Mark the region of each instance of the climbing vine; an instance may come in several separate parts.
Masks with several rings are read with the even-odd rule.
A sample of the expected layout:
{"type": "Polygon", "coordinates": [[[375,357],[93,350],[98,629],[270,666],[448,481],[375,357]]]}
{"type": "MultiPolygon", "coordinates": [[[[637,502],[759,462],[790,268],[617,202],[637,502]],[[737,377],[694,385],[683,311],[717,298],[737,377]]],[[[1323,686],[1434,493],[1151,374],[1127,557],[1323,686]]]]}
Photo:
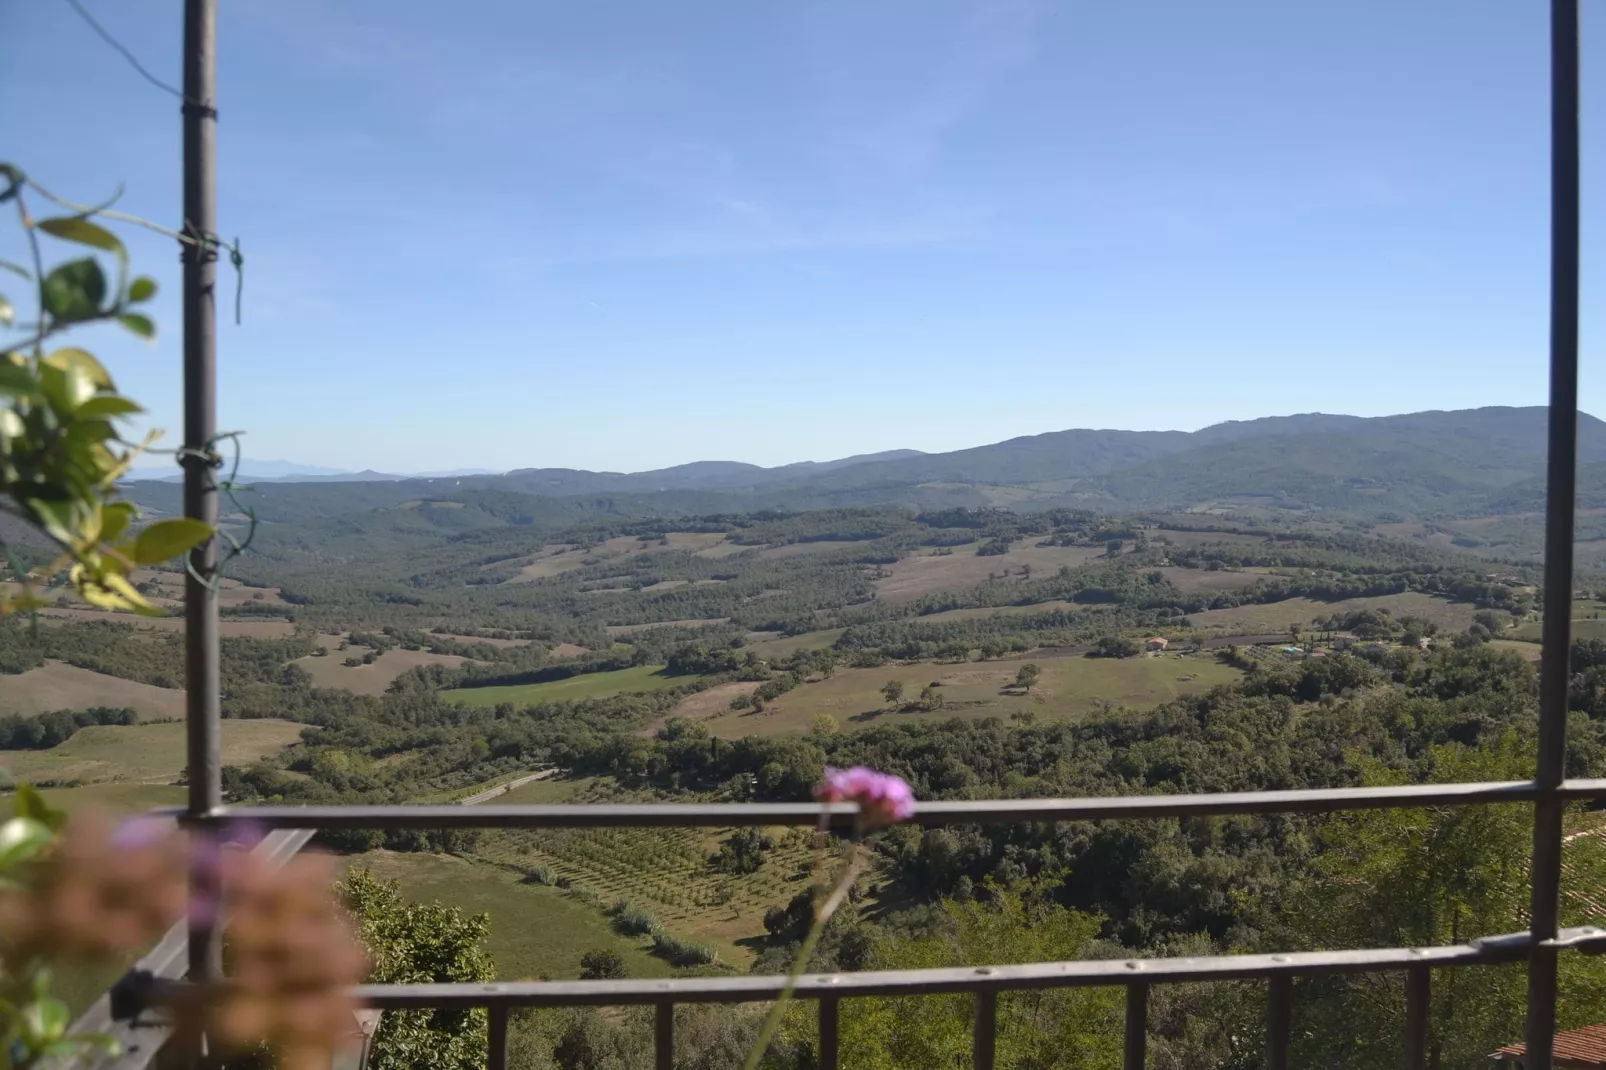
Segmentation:
{"type": "Polygon", "coordinates": [[[137,509],[118,497],[117,482],[159,433],[153,432],[140,442],[125,441],[118,425],[144,410],[119,390],[104,365],[85,348],[58,344],[63,333],[94,323],[114,322],[144,340],[154,340],[157,326],[140,308],[157,293],[151,278],[130,274],[128,252],[122,240],[103,224],[109,204],[42,219],[31,215],[26,194],[35,187],[18,167],[0,163],[0,206],[13,205],[25,242],[28,264],[0,260],[0,271],[20,279],[31,297],[24,312],[0,291],[0,423],[0,504],[50,541],[58,555],[46,565],[24,569],[9,546],[0,541],[15,582],[0,588],[0,616],[46,605],[38,587],[63,574],[84,600],[100,608],[160,614],[135,588],[129,574],[137,567],[162,563],[192,549],[214,534],[212,527],[193,519],[172,517],[136,529],[137,509]],[[45,253],[51,243],[67,243],[83,254],[46,268],[45,253]]]}

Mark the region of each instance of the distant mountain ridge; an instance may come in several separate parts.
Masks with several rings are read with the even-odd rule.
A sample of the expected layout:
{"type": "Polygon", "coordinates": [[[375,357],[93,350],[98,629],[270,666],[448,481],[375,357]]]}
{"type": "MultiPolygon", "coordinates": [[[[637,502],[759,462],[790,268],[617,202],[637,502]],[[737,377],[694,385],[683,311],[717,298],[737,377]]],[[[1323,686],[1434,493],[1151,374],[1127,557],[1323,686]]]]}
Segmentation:
{"type": "MultiPolygon", "coordinates": [[[[374,473],[326,475],[262,486],[258,492],[298,517],[436,499],[472,490],[561,499],[594,499],[592,507],[667,513],[892,505],[920,508],[996,505],[1027,509],[1073,506],[1111,512],[1236,508],[1264,508],[1367,516],[1388,513],[1460,515],[1533,504],[1535,479],[1542,493],[1549,410],[1535,406],[1421,412],[1374,418],[1314,413],[1221,423],[1193,432],[1074,429],[1028,436],[942,454],[902,450],[767,468],[742,462],[704,461],[633,474],[558,468],[517,468],[502,474],[403,478],[374,473]],[[314,493],[313,485],[328,485],[330,493],[314,493]]],[[[1579,461],[1583,465],[1606,464],[1606,422],[1579,413],[1579,461]]],[[[151,490],[135,493],[136,500],[163,496],[151,490]]]]}

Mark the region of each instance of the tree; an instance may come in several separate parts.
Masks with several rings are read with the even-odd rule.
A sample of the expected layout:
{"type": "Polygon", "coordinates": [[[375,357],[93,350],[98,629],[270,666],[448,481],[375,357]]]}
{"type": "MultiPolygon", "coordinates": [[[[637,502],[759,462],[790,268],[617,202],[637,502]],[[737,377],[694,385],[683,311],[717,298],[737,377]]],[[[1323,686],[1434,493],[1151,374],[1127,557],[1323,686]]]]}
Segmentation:
{"type": "Polygon", "coordinates": [[[1028,692],[1036,683],[1041,671],[1035,663],[1028,663],[1021,666],[1017,673],[1015,681],[1015,686],[1028,692]]]}
{"type": "MultiPolygon", "coordinates": [[[[1083,958],[1100,933],[1102,918],[1045,902],[1030,902],[1018,891],[989,884],[987,899],[944,900],[932,935],[885,937],[872,944],[869,967],[875,969],[932,968],[994,962],[1039,962],[1083,958]]],[[[1003,994],[998,1000],[997,1065],[1041,1070],[1114,1070],[1121,1065],[1122,996],[1117,988],[1056,988],[1003,994]]],[[[969,1065],[975,1000],[967,994],[904,998],[876,997],[844,1001],[841,1013],[842,1065],[871,1070],[969,1065]]]]}
{"type": "Polygon", "coordinates": [[[937,684],[929,683],[922,689],[919,699],[919,704],[923,710],[931,711],[943,708],[945,700],[937,684]]]}
{"type": "Polygon", "coordinates": [[[1098,640],[1093,651],[1094,655],[1101,657],[1121,658],[1132,657],[1141,652],[1139,645],[1133,640],[1115,636],[1105,636],[1098,640]]]}
{"type": "Polygon", "coordinates": [[[628,976],[628,971],[622,955],[617,951],[610,949],[596,949],[585,953],[581,959],[581,980],[602,980],[621,979],[628,976]]]}
{"type": "Polygon", "coordinates": [[[889,680],[880,690],[889,706],[897,706],[904,693],[904,685],[902,681],[896,680],[889,680]]]}
{"type": "Polygon", "coordinates": [[[840,728],[839,723],[835,717],[828,713],[819,713],[810,718],[809,733],[813,735],[828,736],[836,734],[840,728]]]}
{"type": "Polygon", "coordinates": [[[1110,539],[1106,545],[1106,552],[1107,556],[1112,558],[1120,555],[1122,550],[1122,540],[1118,539],[1110,539]]]}
{"type": "MultiPolygon", "coordinates": [[[[1528,858],[1531,845],[1531,814],[1519,806],[1471,806],[1365,811],[1331,817],[1318,828],[1319,850],[1304,888],[1286,897],[1284,920],[1299,946],[1311,948],[1452,945],[1527,928],[1529,903],[1528,858]]],[[[1295,1053],[1295,1065],[1388,1065],[1402,1028],[1405,1007],[1397,978],[1345,974],[1311,986],[1305,1020],[1294,1027],[1306,1050],[1295,1053]]],[[[1448,1067],[1481,1065],[1487,1052],[1520,1037],[1526,975],[1519,969],[1483,967],[1435,972],[1429,1023],[1429,1066],[1448,1067]]],[[[1510,734],[1476,751],[1456,744],[1433,748],[1425,757],[1433,783],[1517,780],[1531,775],[1533,757],[1510,734]]],[[[1594,956],[1565,955],[1560,959],[1562,1000],[1558,1025],[1564,1030],[1599,1020],[1606,1007],[1606,965],[1594,956]]],[[[1561,921],[1564,926],[1590,923],[1589,892],[1606,881],[1606,848],[1596,836],[1569,839],[1561,921]]],[[[1407,778],[1379,763],[1365,763],[1362,777],[1369,786],[1403,783],[1407,778]]]]}
{"type": "MultiPolygon", "coordinates": [[[[398,882],[379,879],[366,869],[355,869],[336,889],[357,923],[359,935],[371,958],[370,983],[486,983],[495,979],[494,963],[482,944],[489,935],[489,915],[465,915],[460,908],[439,903],[416,903],[403,898],[398,882]]],[[[483,1067],[487,1042],[487,1011],[477,1008],[385,1012],[368,1064],[372,1070],[478,1070],[483,1067]]]]}

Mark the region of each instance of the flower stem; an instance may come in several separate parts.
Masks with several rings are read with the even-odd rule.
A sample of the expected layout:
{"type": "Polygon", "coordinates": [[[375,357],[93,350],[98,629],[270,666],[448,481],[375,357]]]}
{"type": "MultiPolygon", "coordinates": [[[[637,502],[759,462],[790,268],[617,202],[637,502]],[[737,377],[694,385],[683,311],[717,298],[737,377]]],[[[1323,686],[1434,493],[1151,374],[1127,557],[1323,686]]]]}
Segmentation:
{"type": "Polygon", "coordinates": [[[798,980],[807,967],[829,920],[845,899],[849,890],[862,871],[866,853],[863,843],[856,843],[852,848],[849,862],[826,901],[816,910],[814,919],[800,947],[781,992],[768,1013],[759,1033],[743,1064],[743,1070],[756,1070],[778,1026],[786,1005],[791,998],[798,980]]]}

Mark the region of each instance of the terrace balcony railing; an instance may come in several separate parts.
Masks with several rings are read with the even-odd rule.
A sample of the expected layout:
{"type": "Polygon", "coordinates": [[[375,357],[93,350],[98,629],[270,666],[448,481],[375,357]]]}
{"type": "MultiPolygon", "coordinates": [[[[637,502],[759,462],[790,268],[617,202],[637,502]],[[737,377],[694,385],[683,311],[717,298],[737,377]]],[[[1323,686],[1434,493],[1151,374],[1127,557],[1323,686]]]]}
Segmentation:
{"type": "MultiPolygon", "coordinates": [[[[1125,1063],[1127,1070],[1145,1066],[1147,996],[1156,984],[1230,980],[1262,981],[1266,987],[1265,1062],[1268,1070],[1288,1068],[1294,978],[1344,972],[1398,972],[1407,1014],[1402,1062],[1410,1068],[1426,1067],[1431,970],[1522,961],[1528,965],[1525,1070],[1552,1067],[1559,955],[1606,951],[1606,928],[1558,928],[1563,811],[1570,802],[1606,799],[1606,780],[1564,780],[1576,474],[1579,229],[1578,0],[1548,0],[1551,44],[1550,399],[1544,625],[1537,771],[1530,781],[1224,794],[926,803],[913,820],[920,825],[1160,818],[1221,814],[1304,813],[1368,808],[1526,804],[1533,812],[1530,925],[1526,931],[1455,945],[1252,955],[1013,964],[804,976],[795,994],[818,1005],[818,1064],[838,1067],[838,1014],[843,999],[970,992],[974,999],[974,1067],[994,1067],[998,998],[1011,990],[1118,985],[1126,991],[1125,1063]]],[[[244,818],[275,830],[258,849],[287,860],[320,829],[791,826],[851,828],[853,806],[808,804],[684,805],[233,807],[222,805],[220,790],[217,613],[215,594],[200,578],[216,574],[217,549],[210,543],[194,552],[186,596],[189,802],[182,819],[201,830],[244,818]]],[[[486,1007],[490,1015],[488,1067],[506,1067],[509,1011],[521,1007],[651,1005],[656,1008],[656,1066],[673,1067],[676,1004],[771,1000],[781,992],[780,977],[744,976],[683,979],[473,984],[366,985],[354,991],[361,1004],[377,1009],[486,1007]]],[[[126,1054],[90,1063],[127,1070],[151,1064],[167,1034],[150,1010],[173,988],[219,974],[219,932],[197,920],[174,932],[75,1024],[75,1030],[108,1029],[123,1039],[126,1054]]],[[[186,514],[213,524],[217,518],[217,485],[204,451],[215,435],[214,250],[190,243],[185,255],[186,514]]],[[[216,0],[185,0],[185,222],[200,233],[214,233],[215,53],[216,0]]]]}

